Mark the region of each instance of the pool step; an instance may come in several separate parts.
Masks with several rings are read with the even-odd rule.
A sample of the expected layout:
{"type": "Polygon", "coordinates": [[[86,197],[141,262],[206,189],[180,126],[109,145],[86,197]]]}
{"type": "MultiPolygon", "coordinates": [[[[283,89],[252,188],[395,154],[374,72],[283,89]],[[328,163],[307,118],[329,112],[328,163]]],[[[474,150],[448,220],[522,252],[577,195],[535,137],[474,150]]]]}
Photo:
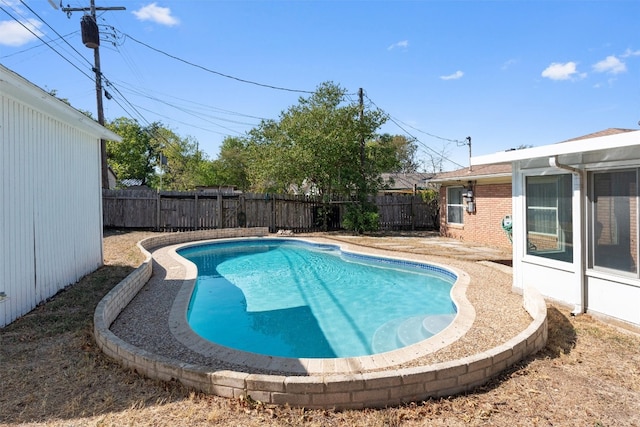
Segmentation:
{"type": "Polygon", "coordinates": [[[406,319],[398,326],[396,336],[399,347],[407,346],[431,337],[433,334],[423,328],[423,324],[426,319],[426,316],[415,316],[406,319]]]}
{"type": "Polygon", "coordinates": [[[372,347],[374,353],[380,353],[390,351],[422,341],[438,333],[449,325],[455,316],[455,313],[451,314],[427,315],[412,316],[407,318],[400,318],[394,319],[380,326],[373,336],[372,347]]]}
{"type": "Polygon", "coordinates": [[[434,335],[440,332],[448,326],[454,319],[457,313],[452,313],[450,314],[445,314],[433,315],[425,317],[422,326],[426,331],[434,335]]]}
{"type": "Polygon", "coordinates": [[[398,349],[398,344],[396,339],[397,335],[397,331],[400,324],[405,321],[405,318],[397,318],[387,322],[378,328],[374,334],[372,341],[372,349],[374,354],[386,352],[398,349]]]}

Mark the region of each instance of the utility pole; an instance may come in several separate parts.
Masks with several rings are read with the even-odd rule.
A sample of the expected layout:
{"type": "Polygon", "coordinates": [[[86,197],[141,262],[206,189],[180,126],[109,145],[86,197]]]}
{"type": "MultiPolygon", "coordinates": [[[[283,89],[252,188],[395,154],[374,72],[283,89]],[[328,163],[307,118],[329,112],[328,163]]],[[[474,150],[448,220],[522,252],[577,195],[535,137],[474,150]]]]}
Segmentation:
{"type": "Polygon", "coordinates": [[[457,145],[460,146],[468,145],[469,159],[469,169],[470,173],[472,171],[471,160],[472,154],[471,137],[469,136],[465,138],[465,140],[466,142],[461,141],[457,141],[457,145]]]}
{"type": "MultiPolygon", "coordinates": [[[[95,7],[95,0],[90,0],[90,6],[82,8],[74,8],[66,7],[61,9],[70,19],[72,12],[78,11],[90,13],[91,22],[87,22],[84,17],[82,23],[82,29],[83,43],[89,48],[94,49],[94,66],[97,109],[98,123],[104,127],[105,121],[103,107],[103,97],[102,78],[100,64],[99,44],[100,40],[96,17],[96,11],[126,10],[126,7],[95,7]]],[[[101,157],[102,189],[109,189],[107,160],[106,149],[106,140],[101,139],[100,147],[101,157]]]]}
{"type": "Polygon", "coordinates": [[[364,123],[364,100],[363,89],[359,87],[358,97],[359,95],[359,118],[361,127],[360,136],[361,137],[360,144],[360,165],[362,173],[364,178],[365,151],[365,146],[364,123]]]}
{"type": "Polygon", "coordinates": [[[466,138],[468,147],[469,155],[469,170],[471,173],[472,168],[471,163],[472,152],[471,137],[469,136],[466,138]]]}

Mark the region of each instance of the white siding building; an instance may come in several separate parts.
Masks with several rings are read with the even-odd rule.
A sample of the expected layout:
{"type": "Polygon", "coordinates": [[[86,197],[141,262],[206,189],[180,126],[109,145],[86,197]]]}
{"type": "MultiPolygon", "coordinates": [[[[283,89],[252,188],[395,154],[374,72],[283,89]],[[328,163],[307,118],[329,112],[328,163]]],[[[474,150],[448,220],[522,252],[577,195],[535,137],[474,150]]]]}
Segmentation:
{"type": "Polygon", "coordinates": [[[471,158],[472,165],[507,163],[512,165],[513,287],[526,293],[528,287],[535,287],[546,297],[572,305],[576,314],[587,312],[640,327],[640,214],[640,197],[638,191],[640,180],[640,132],[623,129],[609,129],[598,134],[561,143],[471,158]]]}
{"type": "Polygon", "coordinates": [[[36,305],[68,285],[74,283],[103,264],[100,138],[119,141],[120,137],[0,64],[0,328],[33,309],[36,305]]]}

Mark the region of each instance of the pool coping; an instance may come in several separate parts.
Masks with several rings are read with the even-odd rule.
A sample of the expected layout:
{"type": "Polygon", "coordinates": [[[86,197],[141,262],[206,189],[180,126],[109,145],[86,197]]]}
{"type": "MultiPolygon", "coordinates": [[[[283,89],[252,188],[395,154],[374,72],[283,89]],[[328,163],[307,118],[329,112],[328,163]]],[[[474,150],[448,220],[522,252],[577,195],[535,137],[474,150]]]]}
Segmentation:
{"type": "Polygon", "coordinates": [[[546,302],[535,289],[526,288],[523,293],[523,306],[533,319],[528,327],[512,339],[487,351],[455,360],[428,365],[397,369],[392,366],[400,363],[387,364],[379,370],[367,370],[350,358],[344,359],[346,367],[319,370],[307,365],[310,371],[293,374],[270,375],[239,371],[219,370],[189,363],[152,353],[128,343],[109,330],[110,325],[152,276],[153,261],[150,249],[202,240],[241,237],[263,237],[269,234],[267,228],[242,228],[166,234],[145,239],[137,244],[145,257],[144,262],[105,296],[98,305],[94,314],[94,335],[100,350],[123,365],[151,378],[167,381],[176,380],[199,391],[232,398],[247,397],[267,403],[313,408],[348,408],[381,407],[466,392],[485,383],[504,370],[543,348],[547,340],[546,302]]]}
{"type": "Polygon", "coordinates": [[[183,283],[174,301],[169,317],[170,330],[175,338],[189,349],[205,356],[230,361],[249,369],[276,371],[285,375],[316,375],[355,374],[374,370],[389,369],[400,364],[406,363],[450,345],[464,335],[471,327],[475,319],[475,309],[466,297],[466,290],[470,282],[469,274],[459,269],[430,262],[411,260],[406,257],[376,255],[372,253],[345,243],[330,242],[321,238],[310,238],[271,236],[212,239],[166,246],[159,250],[166,252],[173,261],[183,266],[186,271],[183,283]],[[423,341],[391,351],[372,355],[343,358],[292,358],[268,356],[234,349],[216,344],[201,337],[188,325],[187,316],[190,300],[197,280],[197,266],[177,253],[180,249],[213,243],[232,242],[239,239],[285,240],[327,245],[337,248],[345,254],[387,259],[429,265],[454,274],[457,278],[451,289],[451,298],[457,310],[454,320],[445,328],[437,334],[423,341]]]}

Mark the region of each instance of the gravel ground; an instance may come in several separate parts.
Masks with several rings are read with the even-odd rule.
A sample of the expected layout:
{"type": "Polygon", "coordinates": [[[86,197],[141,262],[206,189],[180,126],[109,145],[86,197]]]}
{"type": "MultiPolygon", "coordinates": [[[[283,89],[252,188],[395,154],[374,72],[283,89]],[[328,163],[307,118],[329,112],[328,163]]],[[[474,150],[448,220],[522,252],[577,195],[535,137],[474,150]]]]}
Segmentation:
{"type": "MultiPolygon", "coordinates": [[[[377,253],[398,255],[453,267],[465,271],[471,279],[467,292],[467,297],[476,310],[476,318],[471,328],[461,339],[435,352],[392,368],[425,365],[452,360],[484,351],[501,344],[518,334],[529,325],[531,318],[522,307],[522,296],[511,292],[510,269],[493,261],[505,259],[508,255],[498,250],[471,250],[473,246],[461,244],[450,239],[422,239],[397,237],[389,238],[324,236],[313,235],[312,237],[346,242],[377,253]],[[444,254],[448,257],[433,256],[433,253],[444,254]],[[472,253],[474,260],[468,260],[472,253]]],[[[131,344],[160,355],[217,369],[229,369],[241,371],[247,368],[225,361],[206,357],[187,348],[175,339],[169,329],[169,314],[176,295],[182,283],[180,279],[184,274],[183,270],[173,267],[168,272],[156,262],[152,279],[125,309],[111,326],[112,332],[131,344]]],[[[277,374],[280,372],[251,370],[255,373],[277,374]]]]}
{"type": "MultiPolygon", "coordinates": [[[[264,426],[349,427],[495,426],[500,427],[527,426],[612,426],[640,427],[640,334],[626,331],[588,315],[570,316],[570,308],[548,301],[549,340],[546,348],[469,393],[387,408],[345,411],[304,409],[265,404],[245,399],[231,399],[195,392],[176,383],[151,380],[119,365],[99,350],[91,334],[93,315],[97,302],[143,260],[134,243],[157,233],[136,231],[106,230],[104,242],[105,266],[64,290],[26,315],[0,330],[0,426],[66,427],[105,426],[227,426],[260,427],[264,426]]],[[[413,253],[430,250],[431,255],[447,256],[448,262],[489,259],[508,264],[509,257],[496,251],[490,253],[427,233],[399,234],[371,237],[328,236],[333,239],[355,240],[372,247],[395,247],[410,246],[413,253]]],[[[496,298],[483,293],[483,287],[472,285],[467,292],[470,300],[476,290],[489,299],[496,298]]],[[[502,308],[502,300],[493,301],[502,308]]],[[[508,279],[504,289],[509,294],[508,279]]]]}

